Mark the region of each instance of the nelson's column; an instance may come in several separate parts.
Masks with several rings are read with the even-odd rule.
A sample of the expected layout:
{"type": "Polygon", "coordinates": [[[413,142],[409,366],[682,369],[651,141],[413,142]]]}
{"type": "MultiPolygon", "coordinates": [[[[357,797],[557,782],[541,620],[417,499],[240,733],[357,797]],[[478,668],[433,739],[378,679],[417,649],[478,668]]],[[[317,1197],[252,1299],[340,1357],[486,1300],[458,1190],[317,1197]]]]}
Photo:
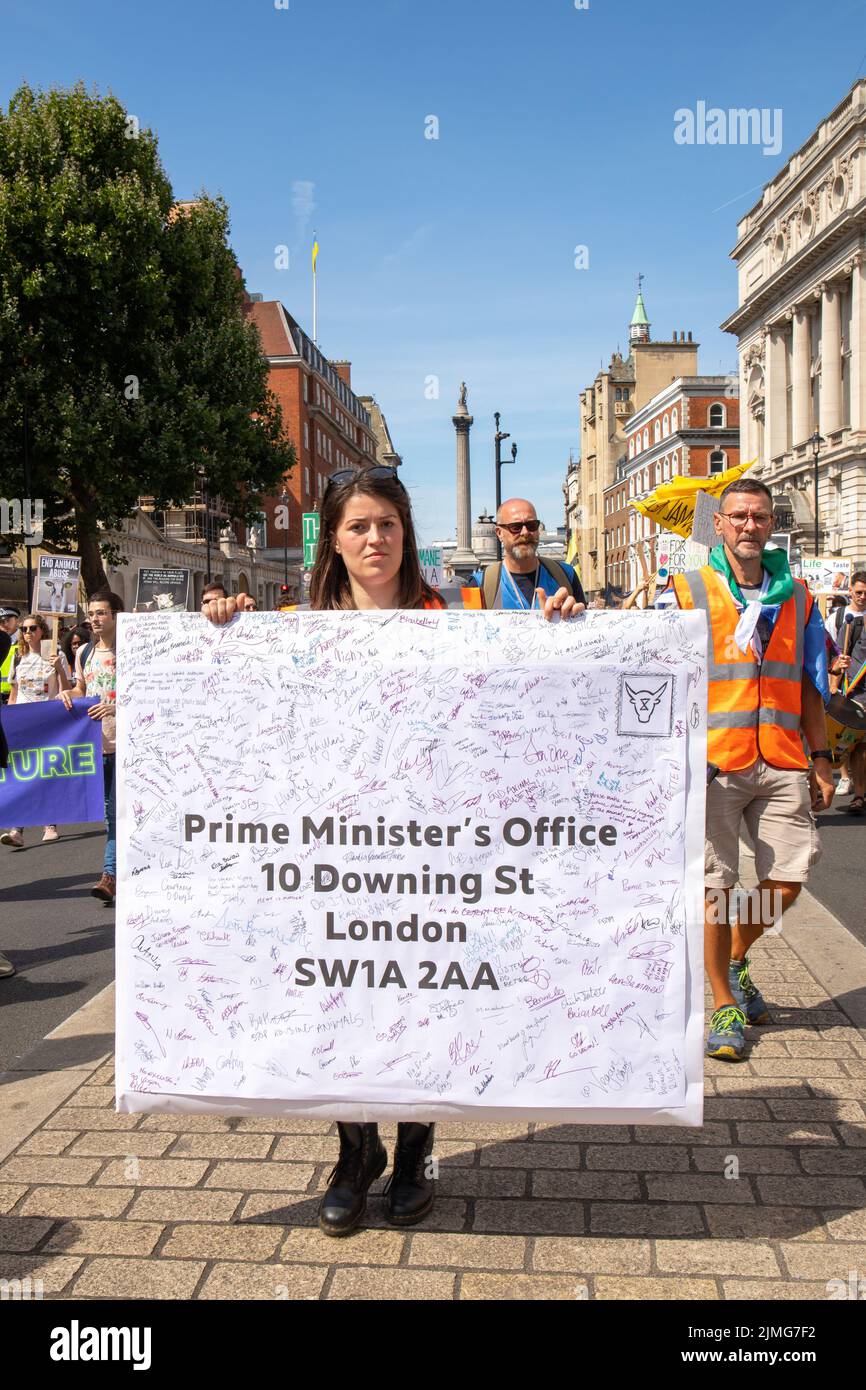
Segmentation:
{"type": "Polygon", "coordinates": [[[456,501],[457,505],[456,526],[457,548],[449,558],[449,565],[462,577],[468,577],[479,565],[471,545],[471,496],[469,430],[474,422],[467,405],[467,389],[464,381],[461,385],[456,412],[452,418],[456,433],[456,501]]]}

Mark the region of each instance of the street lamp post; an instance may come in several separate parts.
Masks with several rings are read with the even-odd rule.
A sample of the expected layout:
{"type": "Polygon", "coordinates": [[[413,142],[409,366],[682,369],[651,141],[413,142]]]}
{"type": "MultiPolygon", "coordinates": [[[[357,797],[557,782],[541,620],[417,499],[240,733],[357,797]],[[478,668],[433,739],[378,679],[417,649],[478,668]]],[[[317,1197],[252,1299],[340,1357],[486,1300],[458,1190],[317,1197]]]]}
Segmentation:
{"type": "Polygon", "coordinates": [[[817,558],[819,552],[819,454],[821,446],[825,441],[816,429],[807,442],[812,447],[814,464],[814,553],[817,558]]]}
{"type": "Polygon", "coordinates": [[[211,583],[211,553],[209,519],[209,497],[206,471],[203,466],[198,469],[198,474],[201,484],[204,514],[204,525],[206,544],[206,584],[211,583]]]}
{"type": "Polygon", "coordinates": [[[288,514],[289,494],[285,485],[280,495],[280,501],[285,509],[284,546],[284,587],[288,590],[288,514]]]}
{"type": "MultiPolygon", "coordinates": [[[[26,505],[30,510],[29,514],[32,515],[31,480],[29,442],[29,425],[26,395],[23,404],[23,434],[24,456],[24,476],[26,505]]],[[[32,547],[25,543],[26,561],[26,607],[29,607],[33,599],[32,547]]]]}
{"type": "MultiPolygon", "coordinates": [[[[496,516],[498,522],[498,514],[501,504],[501,468],[506,465],[508,461],[501,458],[501,442],[510,437],[509,433],[500,431],[500,413],[496,412],[494,416],[496,431],[494,438],[495,446],[496,516]]],[[[515,464],[517,453],[517,444],[513,442],[511,448],[511,462],[515,464]]],[[[502,558],[502,548],[500,539],[497,534],[497,558],[500,562],[502,558]]]]}

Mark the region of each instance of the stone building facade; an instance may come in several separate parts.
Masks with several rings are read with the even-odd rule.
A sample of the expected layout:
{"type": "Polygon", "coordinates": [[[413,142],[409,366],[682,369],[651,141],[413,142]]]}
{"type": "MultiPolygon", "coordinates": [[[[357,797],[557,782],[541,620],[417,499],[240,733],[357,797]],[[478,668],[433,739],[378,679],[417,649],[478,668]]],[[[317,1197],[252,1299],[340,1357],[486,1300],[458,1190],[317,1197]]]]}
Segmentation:
{"type": "Polygon", "coordinates": [[[738,337],[740,392],[744,406],[741,424],[743,457],[757,456],[756,474],[772,488],[778,514],[783,513],[804,553],[814,553],[814,455],[811,436],[820,434],[818,499],[819,551],[863,562],[866,554],[866,79],[860,79],[765,188],[759,201],[738,223],[737,241],[731,255],[738,268],[738,308],[721,326],[738,337]]]}
{"type": "MultiPolygon", "coordinates": [[[[351,389],[351,362],[328,360],[279,301],[249,301],[244,310],[256,325],[269,367],[269,384],[282,408],[286,435],[295,444],[298,464],[286,482],[288,494],[288,552],[290,565],[300,565],[302,558],[302,514],[317,510],[329,476],[342,467],[371,466],[377,462],[377,441],[369,411],[351,389]]],[[[276,526],[280,497],[265,498],[263,549],[267,558],[278,562],[285,554],[285,532],[276,526]]],[[[383,446],[388,448],[390,463],[397,457],[380,410],[383,446]]]]}
{"type": "Polygon", "coordinates": [[[593,383],[582,391],[579,398],[580,434],[580,462],[570,467],[566,483],[566,527],[577,532],[579,566],[585,591],[590,598],[602,594],[605,586],[605,526],[604,493],[615,481],[617,467],[626,456],[626,428],[632,415],[678,377],[697,374],[698,345],[689,333],[674,331],[671,340],[653,340],[642,294],[640,290],[629,330],[629,357],[614,352],[607,369],[599,372],[593,383]]]}
{"type": "Polygon", "coordinates": [[[614,481],[604,494],[606,579],[614,591],[628,594],[643,577],[644,565],[649,573],[655,568],[657,526],[635,509],[632,502],[645,499],[655,488],[677,476],[702,477],[724,471],[740,462],[739,431],[739,397],[736,379],[722,375],[682,377],[669,384],[631,417],[625,429],[626,451],[617,467],[614,481]]]}

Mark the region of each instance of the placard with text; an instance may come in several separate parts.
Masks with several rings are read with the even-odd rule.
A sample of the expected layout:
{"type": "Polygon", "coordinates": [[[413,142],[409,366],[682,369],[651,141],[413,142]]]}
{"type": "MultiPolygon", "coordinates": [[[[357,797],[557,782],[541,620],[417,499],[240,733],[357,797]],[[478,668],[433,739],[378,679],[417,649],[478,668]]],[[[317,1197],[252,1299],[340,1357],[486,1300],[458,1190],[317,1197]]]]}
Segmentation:
{"type": "Polygon", "coordinates": [[[707,630],[701,613],[598,613],[548,625],[536,613],[250,613],[219,629],[197,615],[120,615],[118,656],[118,1102],[120,1109],[306,1114],[365,1120],[460,1115],[700,1124],[702,1099],[702,944],[707,630]]]}

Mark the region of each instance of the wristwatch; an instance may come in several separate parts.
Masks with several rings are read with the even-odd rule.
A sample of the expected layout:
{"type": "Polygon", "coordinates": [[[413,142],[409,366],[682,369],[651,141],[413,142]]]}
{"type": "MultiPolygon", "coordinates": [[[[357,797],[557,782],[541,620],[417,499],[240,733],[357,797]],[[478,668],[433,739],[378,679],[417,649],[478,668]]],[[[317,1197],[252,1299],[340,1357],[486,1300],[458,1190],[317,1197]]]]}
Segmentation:
{"type": "Polygon", "coordinates": [[[820,758],[822,758],[832,762],[833,754],[832,749],[828,748],[817,750],[815,750],[810,753],[811,760],[814,761],[820,758]]]}

